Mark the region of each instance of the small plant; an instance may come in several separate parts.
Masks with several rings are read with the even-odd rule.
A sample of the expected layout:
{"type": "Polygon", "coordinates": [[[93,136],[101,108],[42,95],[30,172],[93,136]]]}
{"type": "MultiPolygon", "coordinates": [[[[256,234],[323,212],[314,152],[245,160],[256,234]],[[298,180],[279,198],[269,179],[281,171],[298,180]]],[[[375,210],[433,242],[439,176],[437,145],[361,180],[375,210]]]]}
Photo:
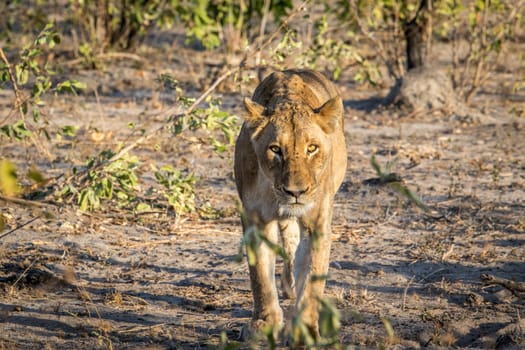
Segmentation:
{"type": "Polygon", "coordinates": [[[320,334],[322,338],[327,345],[333,345],[337,343],[337,338],[340,332],[341,328],[341,316],[339,311],[335,305],[327,298],[319,298],[320,309],[319,316],[319,324],[320,334]]]}
{"type": "Polygon", "coordinates": [[[385,328],[386,334],[386,336],[384,340],[384,343],[380,343],[377,345],[379,349],[384,350],[388,349],[388,345],[394,345],[397,340],[397,339],[395,335],[393,327],[389,319],[385,317],[382,317],[381,319],[385,328]]]}
{"type": "MultiPolygon", "coordinates": [[[[276,46],[270,50],[270,61],[277,65],[281,64],[289,57],[296,54],[298,50],[302,49],[303,44],[298,37],[297,31],[290,28],[288,28],[283,34],[276,46]]],[[[300,61],[301,57],[299,55],[298,64],[300,66],[305,63],[300,61]]]]}
{"type": "Polygon", "coordinates": [[[11,124],[0,125],[0,132],[11,139],[21,140],[32,138],[36,146],[42,151],[43,147],[36,139],[39,133],[49,137],[49,131],[41,124],[41,108],[45,106],[42,96],[50,92],[58,93],[65,92],[70,92],[74,93],[78,90],[84,89],[86,85],[75,80],[67,80],[54,85],[51,78],[55,73],[50,64],[43,57],[46,49],[52,49],[61,41],[60,37],[53,24],[49,23],[39,32],[34,41],[23,47],[14,61],[9,61],[4,51],[0,47],[0,86],[4,87],[9,84],[14,94],[13,110],[11,112],[4,120],[10,120],[13,111],[17,114],[19,119],[11,124]],[[32,123],[26,118],[31,113],[32,123]],[[24,90],[30,90],[29,94],[24,90]]]}
{"type": "Polygon", "coordinates": [[[159,192],[173,209],[178,214],[191,212],[195,210],[195,197],[194,186],[196,182],[196,177],[191,173],[185,175],[180,171],[170,166],[167,165],[158,170],[154,170],[155,177],[157,181],[162,187],[158,192],[159,192]]]}
{"type": "MultiPolygon", "coordinates": [[[[239,129],[237,116],[220,109],[221,103],[219,99],[208,96],[205,101],[208,105],[207,108],[194,108],[190,113],[186,113],[174,116],[170,119],[173,123],[171,129],[174,135],[178,135],[187,130],[193,131],[198,130],[203,130],[207,133],[209,141],[219,155],[225,152],[234,142],[239,129]],[[216,137],[216,131],[220,132],[222,137],[216,137]]],[[[177,84],[176,80],[165,75],[159,79],[164,84],[168,83],[175,88],[178,102],[183,106],[188,107],[192,106],[195,100],[184,95],[183,91],[177,84]]]]}
{"type": "Polygon", "coordinates": [[[151,29],[157,27],[170,28],[177,22],[182,23],[186,29],[187,43],[198,40],[205,49],[214,49],[224,44],[227,51],[232,52],[242,48],[249,35],[250,29],[254,27],[254,19],[263,17],[267,12],[271,12],[277,21],[286,14],[287,10],[293,8],[292,0],[271,0],[265,8],[265,1],[236,1],[228,0],[210,1],[202,0],[178,1],[167,1],[155,0],[151,1],[137,0],[122,1],[110,0],[102,2],[93,0],[70,0],[71,10],[71,20],[79,27],[83,43],[91,43],[82,49],[81,55],[85,55],[88,47],[91,52],[95,47],[100,51],[93,54],[104,52],[108,48],[114,48],[129,49],[137,45],[151,29]]]}
{"type": "Polygon", "coordinates": [[[81,37],[81,42],[90,44],[83,47],[81,54],[84,55],[95,48],[100,51],[89,53],[98,54],[109,48],[129,49],[137,45],[156,24],[168,26],[173,23],[173,18],[176,18],[177,1],[170,1],[166,2],[157,0],[153,1],[134,0],[124,1],[110,0],[106,1],[86,0],[69,0],[70,8],[70,18],[78,27],[81,37]]]}
{"type": "Polygon", "coordinates": [[[348,59],[357,55],[357,53],[344,40],[336,40],[330,37],[328,31],[328,17],[326,13],[320,19],[316,20],[314,25],[316,32],[312,45],[301,55],[301,62],[298,62],[299,66],[305,66],[313,69],[317,69],[319,64],[324,63],[331,72],[332,79],[338,80],[341,74],[346,68],[345,63],[348,59]]]}
{"type": "Polygon", "coordinates": [[[206,49],[213,49],[218,47],[224,43],[227,52],[234,52],[243,47],[244,43],[250,38],[250,30],[255,27],[256,19],[262,19],[269,12],[273,13],[274,17],[277,22],[284,16],[288,10],[293,8],[293,4],[291,0],[269,0],[265,8],[266,1],[243,1],[221,0],[212,2],[204,0],[193,0],[186,6],[179,7],[177,11],[182,21],[187,27],[187,42],[194,40],[199,40],[206,49]]]}
{"type": "MultiPolygon", "coordinates": [[[[316,336],[302,319],[302,312],[300,312],[292,319],[290,328],[283,334],[288,340],[292,347],[301,346],[308,348],[339,348],[342,346],[337,339],[341,329],[340,313],[330,300],[326,298],[317,298],[319,305],[319,329],[320,337],[318,340],[316,336]]],[[[264,244],[285,262],[288,258],[285,251],[281,245],[270,241],[256,226],[252,226],[244,232],[236,259],[238,263],[242,262],[245,253],[249,265],[254,266],[257,260],[257,252],[264,244]]],[[[269,325],[259,333],[253,337],[264,339],[267,344],[267,348],[272,349],[276,348],[277,341],[273,326],[269,325]]],[[[329,277],[324,275],[322,276],[311,276],[312,280],[325,280],[329,277]]],[[[246,217],[241,213],[241,218],[246,226],[246,217]]],[[[230,345],[225,340],[224,345],[230,345]]]]}
{"type": "Polygon", "coordinates": [[[351,1],[339,0],[332,9],[340,25],[347,30],[348,35],[352,41],[357,43],[361,50],[356,50],[356,62],[360,68],[355,79],[359,82],[364,83],[378,84],[381,76],[378,66],[363,57],[376,56],[385,67],[392,78],[397,79],[405,74],[404,40],[403,25],[415,12],[417,6],[416,1],[393,1],[389,0],[373,1],[367,0],[355,2],[351,1]],[[367,53],[368,48],[372,48],[373,54],[367,53]]]}
{"type": "Polygon", "coordinates": [[[398,174],[391,171],[397,160],[397,159],[386,163],[384,171],[378,163],[374,154],[371,159],[371,164],[378,176],[378,179],[374,179],[380,185],[386,185],[393,190],[409,200],[411,202],[426,212],[430,211],[430,208],[420,199],[418,195],[414,193],[404,185],[401,178],[398,174]]]}
{"type": "MultiPolygon", "coordinates": [[[[287,68],[288,61],[292,61],[294,66],[301,67],[305,67],[318,70],[322,67],[333,80],[338,80],[343,72],[352,66],[360,67],[354,77],[358,82],[376,85],[381,77],[379,66],[366,58],[353,46],[346,41],[338,39],[338,35],[347,35],[338,33],[338,29],[328,26],[333,15],[332,10],[325,9],[324,14],[310,25],[313,36],[312,40],[309,35],[302,39],[297,30],[292,27],[286,27],[276,46],[269,51],[269,60],[273,65],[283,69],[287,68]]],[[[355,33],[350,32],[347,36],[356,37],[355,33]]],[[[268,64],[264,60],[263,64],[268,64]]]]}
{"type": "Polygon", "coordinates": [[[218,346],[218,350],[239,350],[244,348],[243,344],[238,342],[233,342],[229,341],[227,334],[223,331],[220,336],[220,342],[218,346]]]}
{"type": "Polygon", "coordinates": [[[523,4],[513,5],[505,1],[499,0],[494,1],[482,0],[471,1],[466,5],[460,1],[454,0],[437,1],[436,12],[440,20],[438,33],[442,36],[452,39],[453,58],[452,63],[453,72],[452,76],[454,88],[468,101],[480,87],[484,85],[497,65],[506,44],[516,36],[515,31],[523,20],[523,4]],[[466,45],[466,50],[461,48],[461,45],[466,45]],[[467,44],[461,44],[464,38],[467,44]]]}
{"type": "Polygon", "coordinates": [[[82,183],[76,186],[69,184],[63,187],[58,196],[63,198],[72,195],[76,200],[81,210],[88,211],[92,211],[101,208],[101,202],[104,200],[115,201],[117,207],[124,207],[130,204],[136,197],[136,193],[138,186],[138,178],[136,171],[139,165],[139,161],[137,157],[126,155],[116,160],[106,163],[114,154],[110,151],[104,151],[97,157],[91,157],[86,164],[86,174],[78,180],[82,183]]]}

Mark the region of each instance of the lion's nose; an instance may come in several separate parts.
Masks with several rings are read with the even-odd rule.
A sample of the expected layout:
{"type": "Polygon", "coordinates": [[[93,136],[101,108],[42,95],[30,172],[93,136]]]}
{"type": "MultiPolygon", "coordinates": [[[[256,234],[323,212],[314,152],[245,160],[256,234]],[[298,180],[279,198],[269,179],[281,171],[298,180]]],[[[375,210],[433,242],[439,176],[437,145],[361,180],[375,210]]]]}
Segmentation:
{"type": "Polygon", "coordinates": [[[308,191],[308,187],[288,186],[290,187],[283,187],[283,191],[288,195],[298,198],[302,195],[306,193],[308,191]]]}

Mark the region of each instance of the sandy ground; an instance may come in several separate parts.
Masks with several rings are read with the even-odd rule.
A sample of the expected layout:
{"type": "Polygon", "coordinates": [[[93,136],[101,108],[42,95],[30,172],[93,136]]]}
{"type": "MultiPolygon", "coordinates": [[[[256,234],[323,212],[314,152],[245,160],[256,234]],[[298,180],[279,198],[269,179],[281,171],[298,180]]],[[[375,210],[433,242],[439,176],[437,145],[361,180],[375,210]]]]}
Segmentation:
{"type": "MultiPolygon", "coordinates": [[[[523,295],[498,285],[483,285],[482,273],[512,281],[525,282],[525,119],[511,115],[505,97],[476,96],[477,106],[483,106],[484,118],[458,118],[429,113],[407,116],[384,109],[369,112],[369,99],[379,92],[359,89],[344,79],[338,83],[345,101],[348,166],[346,179],[336,198],[330,276],[326,292],[341,312],[342,327],[339,339],[344,345],[375,349],[382,345],[389,349],[517,349],[524,348],[525,310],[523,295]],[[386,187],[365,180],[377,177],[369,162],[373,153],[382,166],[396,157],[398,161],[393,168],[433,211],[426,213],[386,187]],[[392,325],[394,337],[387,335],[384,319],[392,325]]],[[[200,178],[196,186],[198,205],[207,202],[220,214],[218,218],[205,220],[197,215],[177,216],[165,210],[147,216],[117,211],[82,213],[72,205],[44,204],[41,208],[0,201],[8,231],[38,216],[37,220],[0,239],[0,349],[203,349],[236,342],[241,328],[251,317],[251,299],[246,262],[236,262],[241,236],[232,171],[232,149],[220,156],[199,141],[199,134],[188,132],[176,138],[166,132],[131,152],[158,165],[167,164],[192,171],[200,178]],[[46,220],[42,212],[51,212],[55,217],[46,220]]],[[[157,74],[167,71],[196,93],[212,78],[205,61],[188,73],[196,52],[188,51],[169,55],[160,63],[138,65],[117,60],[101,71],[77,71],[78,79],[88,82],[89,90],[77,97],[60,96],[51,100],[48,118],[56,125],[79,125],[78,138],[51,142],[50,149],[58,158],[50,164],[37,153],[3,138],[0,153],[23,169],[34,163],[50,177],[69,171],[69,164],[83,165],[87,156],[120,143],[129,144],[139,136],[127,127],[130,121],[148,131],[164,123],[154,116],[173,102],[172,92],[157,90],[154,80],[157,74]],[[92,138],[95,132],[103,133],[102,140],[92,138]]],[[[240,114],[240,93],[223,91],[223,109],[240,114]]],[[[9,90],[0,91],[0,103],[5,106],[12,100],[9,90]]],[[[249,95],[253,86],[246,86],[243,93],[249,95]]]]}

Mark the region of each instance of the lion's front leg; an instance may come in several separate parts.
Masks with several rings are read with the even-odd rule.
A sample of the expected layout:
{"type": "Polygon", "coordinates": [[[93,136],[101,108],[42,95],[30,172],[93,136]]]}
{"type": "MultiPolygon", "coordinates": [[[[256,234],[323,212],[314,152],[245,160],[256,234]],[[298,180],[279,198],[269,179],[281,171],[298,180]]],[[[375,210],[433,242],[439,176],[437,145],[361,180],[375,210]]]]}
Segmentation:
{"type": "MultiPolygon", "coordinates": [[[[254,302],[254,308],[252,326],[257,331],[269,325],[276,330],[282,328],[283,318],[283,313],[278,300],[278,296],[275,279],[275,264],[276,256],[274,251],[264,242],[259,241],[259,243],[256,247],[255,252],[255,260],[249,267],[251,286],[254,302]]],[[[264,226],[259,233],[264,235],[268,240],[275,243],[278,242],[278,226],[276,222],[272,221],[264,226]]]]}
{"type": "Polygon", "coordinates": [[[284,252],[286,256],[283,263],[283,270],[281,278],[283,289],[283,295],[285,299],[296,299],[296,282],[294,274],[294,269],[296,253],[300,240],[301,230],[297,219],[295,218],[285,220],[280,220],[279,225],[284,252]]]}
{"type": "Polygon", "coordinates": [[[298,287],[298,291],[296,306],[296,314],[301,317],[301,321],[307,325],[313,337],[319,338],[319,299],[323,297],[324,288],[328,271],[331,240],[331,234],[329,229],[322,233],[317,233],[310,234],[301,240],[296,257],[295,273],[298,287]]]}

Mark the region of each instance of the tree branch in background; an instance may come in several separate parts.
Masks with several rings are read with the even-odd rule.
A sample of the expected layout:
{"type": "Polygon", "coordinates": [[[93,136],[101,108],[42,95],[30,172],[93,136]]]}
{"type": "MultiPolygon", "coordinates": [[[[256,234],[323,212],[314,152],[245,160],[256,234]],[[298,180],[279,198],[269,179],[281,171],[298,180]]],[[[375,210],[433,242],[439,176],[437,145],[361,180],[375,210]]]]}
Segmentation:
{"type": "MultiPolygon", "coordinates": [[[[5,64],[10,81],[12,85],[13,90],[15,97],[15,107],[25,128],[27,128],[25,117],[24,104],[27,102],[27,98],[23,96],[23,94],[18,85],[16,76],[13,71],[13,67],[7,58],[2,48],[0,46],[0,60],[5,64]]],[[[54,159],[54,157],[49,151],[45,145],[39,140],[37,135],[32,132],[30,138],[35,147],[42,153],[50,160],[54,159]]],[[[2,123],[9,119],[9,114],[2,122],[2,123]]]]}
{"type": "Polygon", "coordinates": [[[13,87],[13,91],[15,96],[15,109],[17,109],[21,119],[25,122],[25,114],[23,109],[24,99],[23,95],[19,88],[15,74],[13,72],[12,66],[6,56],[2,48],[0,46],[0,58],[5,65],[6,66],[9,79],[13,87]]]}

